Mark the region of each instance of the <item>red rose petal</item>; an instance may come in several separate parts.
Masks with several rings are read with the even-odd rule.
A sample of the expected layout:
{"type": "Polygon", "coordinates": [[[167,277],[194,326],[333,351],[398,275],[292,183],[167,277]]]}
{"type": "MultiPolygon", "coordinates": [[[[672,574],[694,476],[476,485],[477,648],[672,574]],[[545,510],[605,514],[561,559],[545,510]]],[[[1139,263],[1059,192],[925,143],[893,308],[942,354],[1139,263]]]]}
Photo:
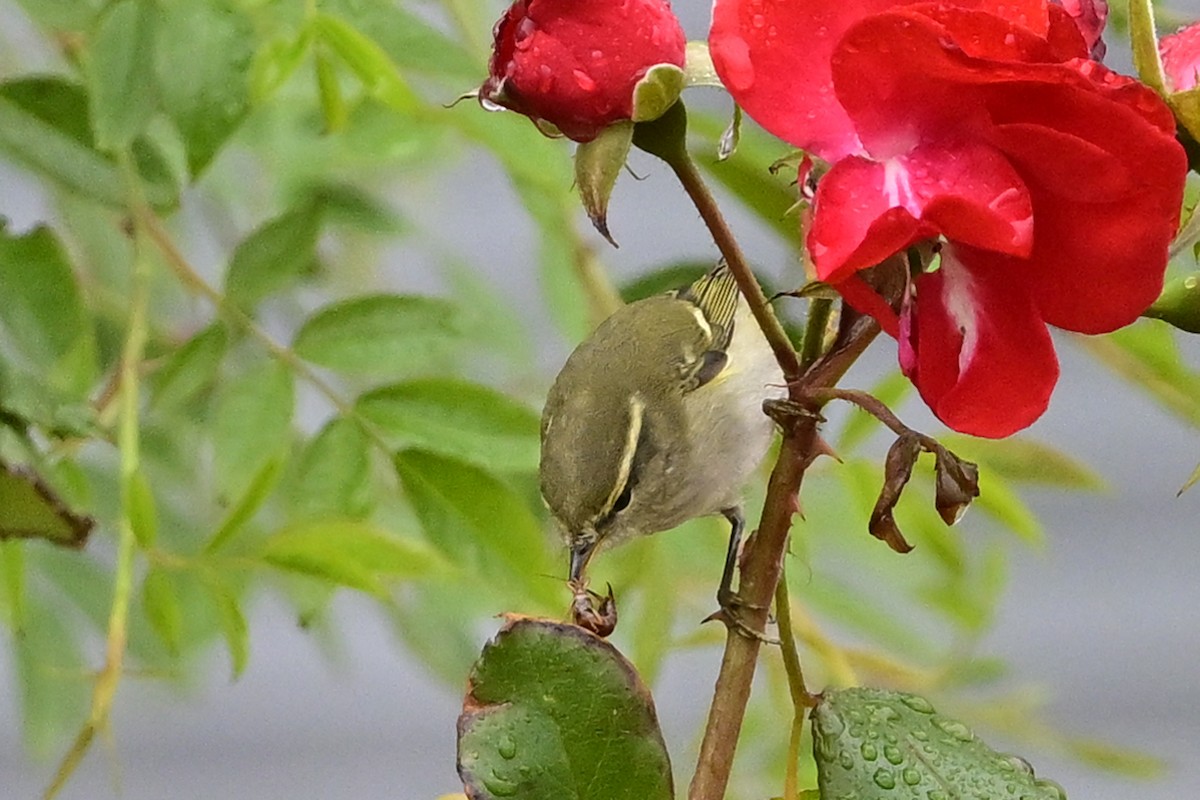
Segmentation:
{"type": "Polygon", "coordinates": [[[896,5],[895,0],[809,0],[800,3],[783,0],[715,0],[709,39],[710,50],[717,72],[737,103],[755,120],[774,135],[829,161],[860,151],[859,141],[851,122],[833,94],[829,63],[832,51],[846,29],[862,18],[896,5]]]}
{"type": "Polygon", "coordinates": [[[1200,23],[1195,23],[1161,39],[1159,43],[1159,49],[1162,59],[1164,71],[1172,90],[1177,92],[1194,88],[1197,84],[1200,71],[1200,23]]]}
{"type": "Polygon", "coordinates": [[[918,240],[940,234],[950,239],[1014,255],[1027,255],[1032,247],[1033,227],[1031,200],[1020,178],[1000,153],[983,143],[942,142],[919,145],[910,152],[879,163],[852,156],[837,163],[820,181],[814,206],[814,217],[808,243],[820,279],[836,283],[855,270],[873,265],[918,240]]]}
{"type": "Polygon", "coordinates": [[[945,424],[958,431],[988,438],[1004,437],[1030,426],[1045,410],[1058,376],[1058,364],[1049,332],[1021,284],[1004,271],[962,260],[973,255],[952,246],[942,249],[940,270],[917,277],[916,294],[901,322],[900,364],[931,409],[945,424]]]}

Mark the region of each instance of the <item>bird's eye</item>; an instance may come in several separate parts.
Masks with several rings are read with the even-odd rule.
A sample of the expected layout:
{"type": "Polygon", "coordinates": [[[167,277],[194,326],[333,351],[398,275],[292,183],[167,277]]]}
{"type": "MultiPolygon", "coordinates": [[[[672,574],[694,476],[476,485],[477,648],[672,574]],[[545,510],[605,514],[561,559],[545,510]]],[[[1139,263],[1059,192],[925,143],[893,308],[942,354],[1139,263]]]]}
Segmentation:
{"type": "Polygon", "coordinates": [[[632,493],[633,481],[628,481],[620,494],[616,499],[611,510],[611,514],[619,513],[630,505],[632,493]]]}

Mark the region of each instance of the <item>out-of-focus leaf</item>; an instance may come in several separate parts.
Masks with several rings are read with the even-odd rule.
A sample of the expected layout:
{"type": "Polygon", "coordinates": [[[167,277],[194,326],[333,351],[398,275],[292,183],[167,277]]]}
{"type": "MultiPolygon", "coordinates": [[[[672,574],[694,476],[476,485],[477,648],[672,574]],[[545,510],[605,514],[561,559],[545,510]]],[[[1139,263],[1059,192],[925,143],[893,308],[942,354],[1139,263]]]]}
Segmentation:
{"type": "Polygon", "coordinates": [[[15,666],[25,743],[34,753],[46,755],[62,746],[67,736],[74,731],[86,709],[91,686],[86,679],[87,669],[75,633],[68,628],[64,615],[40,602],[28,603],[22,635],[13,640],[15,666]]]}
{"type": "Polygon", "coordinates": [[[306,321],[296,335],[292,347],[302,358],[339,371],[387,376],[409,373],[443,363],[451,347],[461,341],[461,324],[457,307],[449,301],[430,297],[391,295],[371,295],[343,301],[326,306],[306,321]]]}
{"type": "Polygon", "coordinates": [[[159,23],[159,6],[151,0],[119,0],[106,11],[88,45],[85,62],[89,88],[89,105],[96,142],[100,149],[114,152],[128,146],[144,129],[157,105],[157,86],[152,78],[159,23]]]}
{"type": "Polygon", "coordinates": [[[152,403],[157,409],[169,410],[179,407],[215,383],[220,365],[228,349],[228,337],[224,324],[214,323],[198,333],[171,353],[152,379],[152,403]]]}
{"type": "Polygon", "coordinates": [[[306,200],[299,207],[291,209],[261,225],[238,245],[232,257],[226,278],[226,290],[230,297],[245,307],[250,308],[266,297],[289,286],[316,269],[317,261],[316,245],[321,229],[321,208],[315,203],[306,200]]]}
{"type": "MultiPolygon", "coordinates": [[[[875,417],[854,406],[847,418],[836,441],[835,450],[844,456],[852,453],[881,425],[875,417]]],[[[893,371],[873,386],[868,393],[890,409],[896,409],[910,392],[912,385],[908,378],[898,371],[893,371]]]]}
{"type": "Polygon", "coordinates": [[[689,112],[689,132],[703,143],[696,150],[698,163],[771,229],[792,245],[799,239],[797,219],[786,214],[797,201],[797,193],[794,186],[795,176],[775,177],[766,169],[786,150],[786,146],[754,125],[744,123],[736,152],[723,161],[718,158],[720,140],[726,127],[726,121],[714,115],[689,112]]]}
{"type": "Polygon", "coordinates": [[[415,510],[427,537],[455,563],[513,591],[516,596],[536,599],[551,606],[564,600],[556,583],[545,579],[551,569],[547,556],[547,543],[531,510],[507,485],[479,467],[434,453],[417,450],[404,450],[395,455],[395,464],[407,498],[415,510]]]}
{"type": "Polygon", "coordinates": [[[204,553],[215,553],[222,549],[237,536],[263,505],[274,488],[280,476],[282,464],[281,459],[269,459],[253,477],[222,520],[204,548],[204,553]]]}
{"type": "Polygon", "coordinates": [[[241,676],[248,662],[249,652],[249,629],[237,595],[227,582],[212,571],[205,573],[204,584],[211,594],[212,601],[216,607],[222,635],[230,656],[232,677],[235,681],[241,676]]]}
{"type": "Polygon", "coordinates": [[[997,474],[1014,483],[1025,483],[1080,490],[1099,490],[1105,487],[1104,479],[1089,466],[1052,446],[1020,436],[1001,440],[986,440],[954,434],[939,436],[941,442],[955,452],[968,457],[980,464],[985,474],[997,474]]]}
{"type": "MultiPolygon", "coordinates": [[[[113,160],[94,149],[89,119],[88,97],[81,87],[58,78],[39,77],[16,80],[0,84],[0,150],[6,151],[29,168],[55,181],[73,193],[115,206],[124,206],[128,189],[113,160]]],[[[155,156],[135,144],[134,152],[144,179],[147,200],[157,208],[174,204],[177,188],[155,164],[155,156]]]]}
{"type": "Polygon", "coordinates": [[[999,472],[994,473],[985,468],[980,478],[980,498],[975,502],[980,510],[993,518],[1005,528],[1015,534],[1030,546],[1039,547],[1044,544],[1044,531],[1037,517],[1013,489],[1006,478],[999,472]]]}
{"type": "Polygon", "coordinates": [[[36,365],[39,371],[55,389],[82,397],[90,388],[96,377],[96,347],[91,321],[84,307],[80,291],[65,250],[49,227],[39,226],[22,235],[8,234],[0,220],[0,319],[6,331],[30,364],[36,365]]]}
{"type": "Polygon", "coordinates": [[[997,753],[983,744],[965,724],[937,713],[928,701],[916,695],[871,688],[856,688],[824,693],[812,713],[814,746],[821,797],[852,797],[858,800],[896,800],[900,798],[952,797],[975,798],[1025,797],[1031,800],[1065,800],[1065,793],[1055,783],[1037,779],[1025,760],[997,753]]]}
{"type": "Polygon", "coordinates": [[[162,4],[155,74],[164,109],[180,132],[186,145],[188,169],[193,177],[200,174],[243,119],[249,108],[249,88],[247,73],[256,42],[253,26],[237,5],[213,2],[162,4]]]}
{"type": "Polygon", "coordinates": [[[667,265],[652,271],[620,287],[621,298],[627,303],[664,293],[687,286],[712,269],[712,263],[696,261],[686,261],[667,265]]]}
{"type": "Polygon", "coordinates": [[[374,2],[370,0],[326,0],[321,7],[336,13],[375,42],[401,69],[446,77],[457,87],[480,79],[480,62],[455,41],[400,5],[374,2]]]}
{"type": "Polygon", "coordinates": [[[248,82],[252,102],[262,103],[281,86],[296,70],[310,51],[314,36],[311,28],[306,25],[298,35],[281,35],[271,39],[261,45],[253,57],[250,65],[248,82]]]}
{"type": "Polygon", "coordinates": [[[55,490],[37,475],[29,470],[10,466],[0,460],[0,539],[17,538],[39,538],[65,547],[78,548],[83,546],[94,524],[92,519],[77,514],[65,505],[55,490]]]}
{"type": "Polygon", "coordinates": [[[424,665],[456,691],[461,690],[462,679],[478,656],[478,640],[477,621],[494,614],[497,607],[495,595],[483,582],[477,584],[483,591],[466,593],[463,589],[464,575],[456,573],[445,578],[422,581],[406,588],[397,599],[394,607],[388,609],[393,616],[397,635],[402,639],[407,649],[418,657],[424,665]]]}
{"type": "Polygon", "coordinates": [[[314,65],[317,82],[319,100],[326,133],[339,133],[345,129],[348,117],[347,105],[343,95],[335,63],[326,55],[323,49],[318,49],[314,55],[314,65]]]}
{"type": "Polygon", "coordinates": [[[140,547],[147,550],[153,548],[157,539],[158,527],[156,503],[152,489],[142,470],[138,469],[129,476],[123,487],[123,504],[133,533],[140,547]]]}
{"type": "Polygon", "coordinates": [[[790,578],[798,570],[790,569],[788,579],[803,582],[794,589],[794,595],[803,598],[813,610],[845,626],[894,651],[915,658],[928,658],[934,653],[934,647],[906,622],[902,613],[891,603],[880,603],[829,574],[814,572],[810,577],[802,573],[794,579],[790,578]]]}
{"type": "Polygon", "coordinates": [[[222,387],[217,403],[212,433],[215,450],[216,483],[221,496],[226,498],[241,497],[245,487],[267,462],[277,458],[290,438],[294,398],[293,376],[285,367],[275,362],[267,362],[228,381],[222,387]]]}
{"type": "Polygon", "coordinates": [[[1186,365],[1180,355],[1179,347],[1171,328],[1152,320],[1145,320],[1102,337],[1075,337],[1075,341],[1136,387],[1148,393],[1167,409],[1187,420],[1190,424],[1200,426],[1200,375],[1186,365]]]}
{"type": "Polygon", "coordinates": [[[1178,491],[1177,495],[1181,495],[1197,483],[1200,479],[1200,464],[1193,471],[1178,491]]]}
{"type": "Polygon", "coordinates": [[[325,221],[330,224],[341,224],[363,232],[390,235],[402,233],[408,228],[402,216],[385,202],[373,196],[362,188],[342,183],[327,183],[310,189],[315,200],[325,212],[325,221]]]}
{"type": "Polygon", "coordinates": [[[518,797],[534,800],[561,800],[564,796],[584,800],[668,800],[674,796],[670,765],[650,694],[633,668],[611,644],[575,626],[527,618],[512,618],[485,648],[470,677],[459,723],[458,769],[469,795],[478,799],[518,797]]]}
{"type": "Polygon", "coordinates": [[[384,580],[391,578],[419,578],[443,567],[441,559],[422,542],[389,534],[369,523],[357,520],[327,519],[291,525],[271,535],[263,543],[262,558],[276,567],[315,577],[328,582],[362,590],[380,596],[386,595],[384,580]]]}
{"type": "Polygon", "coordinates": [[[449,378],[428,378],[390,385],[365,394],[357,401],[360,413],[381,428],[387,437],[399,447],[416,447],[464,459],[488,468],[504,471],[535,471],[539,456],[539,418],[533,410],[492,389],[476,384],[449,378]]]}
{"type": "Polygon", "coordinates": [[[369,512],[374,499],[371,495],[369,441],[361,426],[352,420],[338,417],[330,421],[308,445],[299,458],[292,512],[293,518],[298,519],[334,516],[361,518],[369,512]]]}
{"type": "Polygon", "coordinates": [[[170,574],[163,569],[155,567],[149,570],[143,579],[141,590],[141,600],[144,612],[152,628],[172,654],[178,654],[183,633],[183,612],[170,574]]]}
{"type": "Polygon", "coordinates": [[[421,107],[422,102],[400,75],[390,56],[374,41],[345,20],[335,15],[327,13],[318,13],[312,21],[318,38],[356,74],[367,90],[388,106],[403,113],[413,113],[421,107]]]}

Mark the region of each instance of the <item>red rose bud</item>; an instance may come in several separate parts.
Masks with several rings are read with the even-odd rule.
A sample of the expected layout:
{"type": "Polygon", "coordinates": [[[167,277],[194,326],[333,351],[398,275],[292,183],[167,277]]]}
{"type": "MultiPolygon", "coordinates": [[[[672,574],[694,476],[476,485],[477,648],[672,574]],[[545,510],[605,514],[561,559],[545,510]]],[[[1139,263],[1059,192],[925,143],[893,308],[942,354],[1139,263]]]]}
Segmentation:
{"type": "Polygon", "coordinates": [[[549,123],[575,142],[589,142],[608,124],[633,118],[634,87],[654,65],[666,63],[683,68],[686,41],[682,28],[665,0],[517,0],[495,25],[493,54],[489,66],[490,75],[481,88],[479,98],[484,107],[503,107],[530,117],[536,124],[549,123]]]}

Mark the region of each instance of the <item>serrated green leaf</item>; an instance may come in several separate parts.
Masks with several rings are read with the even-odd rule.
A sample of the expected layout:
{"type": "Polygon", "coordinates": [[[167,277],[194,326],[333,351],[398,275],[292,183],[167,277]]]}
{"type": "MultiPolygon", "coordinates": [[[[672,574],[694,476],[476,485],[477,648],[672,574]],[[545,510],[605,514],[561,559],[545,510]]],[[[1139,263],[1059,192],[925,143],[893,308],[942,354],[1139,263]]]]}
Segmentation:
{"type": "Polygon", "coordinates": [[[157,541],[158,528],[156,503],[152,489],[142,470],[138,469],[127,478],[123,488],[123,505],[135,538],[143,550],[152,549],[157,541]]]}
{"type": "Polygon", "coordinates": [[[171,654],[178,655],[183,634],[184,616],[171,575],[162,568],[153,567],[148,571],[143,579],[141,590],[141,601],[143,610],[150,625],[171,654]]]}
{"type": "Polygon", "coordinates": [[[237,5],[211,2],[162,4],[155,77],[159,86],[163,107],[179,131],[186,146],[188,168],[192,178],[200,174],[245,117],[249,107],[249,86],[247,74],[256,42],[254,27],[237,5]]]}
{"type": "Polygon", "coordinates": [[[254,516],[266,501],[281,475],[282,459],[269,459],[253,477],[222,520],[204,548],[204,552],[209,554],[217,552],[225,547],[245,526],[254,516]]]}
{"type": "Polygon", "coordinates": [[[509,486],[477,466],[430,452],[406,449],[396,454],[395,465],[408,500],[413,507],[429,540],[456,563],[487,578],[496,585],[514,589],[518,596],[534,598],[551,606],[565,600],[557,584],[544,578],[552,568],[547,557],[547,542],[533,513],[509,486]]]}
{"type": "Polygon", "coordinates": [[[440,559],[420,542],[391,535],[369,523],[357,520],[330,519],[303,523],[286,527],[267,538],[263,544],[262,559],[274,566],[381,596],[386,595],[383,578],[420,578],[441,567],[440,559]]]}
{"type": "Polygon", "coordinates": [[[201,392],[215,383],[220,365],[227,351],[229,342],[226,328],[220,323],[215,323],[201,331],[171,353],[151,380],[151,405],[160,410],[171,410],[184,404],[201,392]]]}
{"type": "Polygon", "coordinates": [[[144,129],[157,107],[156,83],[152,78],[159,18],[158,5],[151,0],[118,0],[103,15],[88,45],[85,62],[89,88],[89,107],[97,144],[100,149],[115,152],[128,146],[144,129]]]}
{"type": "Polygon", "coordinates": [[[95,340],[90,318],[84,306],[81,292],[65,251],[55,234],[47,227],[39,226],[22,235],[9,234],[0,223],[0,323],[30,364],[36,365],[39,371],[53,388],[81,397],[92,387],[97,372],[95,340]]]}
{"type": "Polygon", "coordinates": [[[825,692],[812,712],[814,749],[822,798],[854,798],[858,800],[926,800],[931,796],[974,798],[1024,797],[1030,800],[1065,800],[1065,793],[1054,783],[1037,779],[1025,760],[997,753],[981,742],[965,724],[935,712],[934,708],[924,697],[869,687],[825,692]]]}
{"type": "Polygon", "coordinates": [[[318,13],[312,23],[319,39],[357,75],[369,92],[391,108],[406,114],[420,109],[421,101],[400,75],[395,64],[388,55],[377,43],[340,17],[327,13],[318,13]]]}
{"type": "Polygon", "coordinates": [[[316,269],[317,261],[316,245],[321,231],[321,210],[318,204],[306,200],[300,205],[262,224],[239,244],[233,253],[226,277],[225,287],[230,298],[246,308],[251,308],[267,296],[286,288],[316,269]]]}
{"type": "Polygon", "coordinates": [[[360,413],[380,428],[389,440],[399,447],[417,447],[467,460],[484,467],[504,471],[536,471],[539,455],[539,417],[532,409],[482,385],[446,378],[429,378],[395,384],[372,391],[360,397],[357,406],[360,413]]]}
{"type": "Polygon", "coordinates": [[[335,418],[328,423],[308,445],[300,456],[292,506],[292,518],[297,519],[337,516],[360,518],[368,513],[373,503],[370,478],[370,441],[358,423],[344,418],[335,418]]]}
{"type": "Polygon", "coordinates": [[[210,572],[205,575],[204,584],[210,593],[211,599],[216,608],[221,631],[230,657],[232,679],[237,680],[242,674],[248,662],[249,652],[249,634],[248,625],[237,596],[231,587],[217,575],[210,572]]]}
{"type": "Polygon", "coordinates": [[[55,490],[40,477],[27,469],[11,466],[0,460],[0,540],[12,538],[39,538],[61,546],[76,548],[83,546],[94,524],[92,519],[77,514],[67,507],[55,490]]]}
{"type": "Polygon", "coordinates": [[[457,307],[449,301],[431,297],[390,295],[370,295],[342,301],[324,307],[306,321],[296,335],[293,348],[302,358],[342,372],[389,376],[406,374],[443,364],[452,346],[461,342],[462,325],[457,307]]]}
{"type": "Polygon", "coordinates": [[[631,666],[613,646],[576,626],[535,619],[511,619],[484,650],[470,676],[468,692],[458,726],[458,768],[468,793],[477,799],[519,797],[529,800],[670,800],[673,796],[671,769],[650,694],[631,666]]]}
{"type": "Polygon", "coordinates": [[[215,452],[216,483],[221,496],[226,498],[241,497],[245,487],[267,462],[276,459],[290,439],[294,397],[293,376],[287,368],[275,362],[269,362],[246,372],[227,382],[218,396],[212,433],[215,452]]]}

